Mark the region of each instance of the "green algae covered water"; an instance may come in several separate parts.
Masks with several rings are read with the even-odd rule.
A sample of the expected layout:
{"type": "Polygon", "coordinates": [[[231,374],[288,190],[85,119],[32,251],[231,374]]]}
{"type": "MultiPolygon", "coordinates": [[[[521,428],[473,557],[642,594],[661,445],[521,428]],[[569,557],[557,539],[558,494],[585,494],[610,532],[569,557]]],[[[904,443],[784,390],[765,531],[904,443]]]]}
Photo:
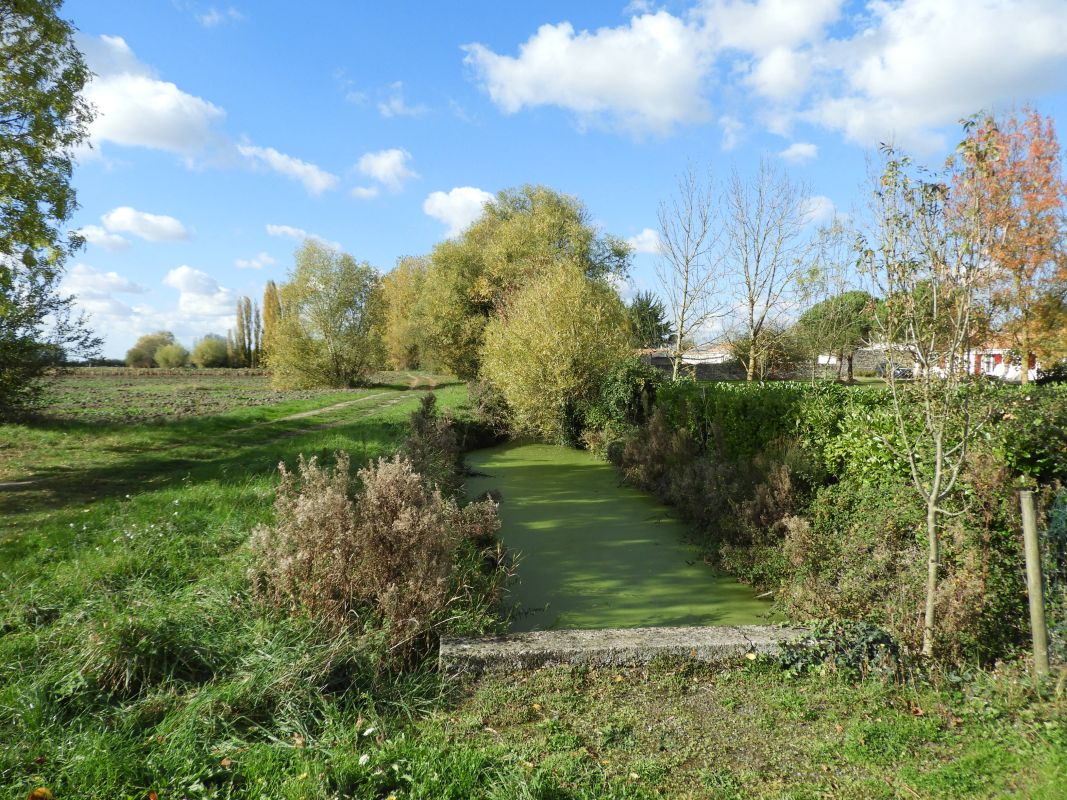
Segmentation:
{"type": "Polygon", "coordinates": [[[771,622],[769,602],[758,600],[748,587],[702,563],[697,547],[687,542],[687,526],[668,515],[668,509],[644,492],[619,486],[615,469],[583,451],[549,445],[512,443],[467,454],[466,464],[478,476],[467,478],[467,495],[473,498],[490,489],[500,493],[501,539],[519,561],[517,578],[510,590],[510,601],[515,607],[512,631],[650,626],[755,624],[771,622]]]}

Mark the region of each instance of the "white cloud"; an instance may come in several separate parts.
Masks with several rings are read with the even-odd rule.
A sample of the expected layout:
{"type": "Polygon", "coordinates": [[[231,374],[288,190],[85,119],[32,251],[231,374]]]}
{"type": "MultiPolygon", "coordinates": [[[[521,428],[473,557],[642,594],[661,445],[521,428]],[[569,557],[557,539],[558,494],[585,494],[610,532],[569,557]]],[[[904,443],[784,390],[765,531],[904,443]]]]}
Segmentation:
{"type": "Polygon", "coordinates": [[[109,251],[115,251],[127,249],[129,246],[129,241],[121,236],[107,232],[104,228],[96,225],[86,225],[75,231],[84,238],[86,242],[92,245],[97,246],[109,251]]]}
{"type": "Polygon", "coordinates": [[[735,49],[762,55],[778,48],[790,48],[820,38],[825,28],[840,15],[843,0],[757,0],[753,3],[746,0],[707,0],[700,11],[717,47],[735,49]]]}
{"type": "Polygon", "coordinates": [[[309,193],[315,195],[336,188],[339,182],[339,178],[315,165],[280,152],[273,148],[243,144],[236,147],[239,153],[254,163],[260,164],[278,173],[301,182],[309,193]]]}
{"type": "Polygon", "coordinates": [[[485,204],[493,200],[493,194],[474,187],[467,186],[453,188],[449,192],[437,191],[431,193],[423,203],[423,209],[426,214],[448,225],[447,236],[452,237],[460,234],[480,216],[485,204]]]}
{"type": "Polygon", "coordinates": [[[82,263],[78,263],[65,274],[63,284],[66,291],[80,296],[87,295],[98,295],[114,293],[127,293],[138,294],[143,293],[147,290],[139,284],[112,271],[106,273],[82,263]]]}
{"type": "Polygon", "coordinates": [[[183,224],[175,218],[167,215],[158,215],[139,211],[129,206],[122,206],[114,209],[101,217],[106,229],[113,233],[128,233],[149,241],[177,241],[189,239],[189,233],[183,224]]]}
{"type": "Polygon", "coordinates": [[[823,225],[833,220],[836,215],[835,205],[831,199],[822,195],[815,195],[808,198],[805,203],[804,214],[808,225],[823,225]]]}
{"type": "Polygon", "coordinates": [[[661,253],[661,244],[658,232],[650,228],[644,228],[640,233],[626,240],[636,253],[658,254],[661,253]]]}
{"type": "Polygon", "coordinates": [[[152,148],[178,154],[190,159],[223,140],[215,127],[225,116],[224,110],[206,100],[181,90],[173,83],[160,80],[151,69],[139,61],[123,38],[107,35],[99,37],[79,37],[78,43],[85,54],[88,65],[96,75],[83,92],[85,99],[96,107],[96,116],[89,128],[91,142],[96,145],[106,142],[127,146],[152,148]]]}
{"type": "Polygon", "coordinates": [[[393,191],[399,191],[406,180],[419,176],[407,166],[412,157],[410,153],[403,149],[393,148],[380,151],[365,153],[358,161],[357,168],[363,174],[385,185],[393,191]]]}
{"type": "Polygon", "coordinates": [[[179,290],[178,311],[195,319],[229,317],[234,315],[236,297],[229,290],[221,287],[215,279],[206,273],[183,264],[169,271],[163,281],[164,285],[179,290]]]}
{"type": "Polygon", "coordinates": [[[271,236],[293,238],[302,241],[306,239],[311,239],[327,246],[332,249],[339,250],[343,249],[339,242],[328,240],[323,237],[300,228],[284,225],[266,224],[266,233],[271,236]]]}
{"type": "Polygon", "coordinates": [[[266,266],[274,265],[277,261],[265,251],[262,251],[248,259],[235,259],[235,266],[240,269],[260,269],[266,266]]]}
{"type": "Polygon", "coordinates": [[[85,264],[77,263],[65,274],[62,284],[62,293],[74,295],[78,307],[100,321],[114,317],[123,318],[131,316],[135,311],[131,306],[113,297],[114,294],[141,294],[147,291],[144,287],[114,272],[103,272],[85,264]]]}
{"type": "Polygon", "coordinates": [[[372,199],[378,196],[379,192],[379,188],[376,186],[356,186],[350,190],[351,196],[360,199],[372,199]]]}
{"type": "Polygon", "coordinates": [[[238,22],[242,21],[246,18],[244,14],[231,6],[224,10],[220,10],[212,7],[205,13],[197,15],[197,20],[204,28],[212,28],[230,22],[238,22]]]}
{"type": "MultiPolygon", "coordinates": [[[[628,9],[639,14],[622,26],[576,31],[569,22],[542,25],[511,55],[497,53],[482,44],[467,44],[465,60],[493,101],[505,114],[545,105],[574,111],[581,123],[611,123],[638,133],[666,133],[679,124],[704,120],[710,115],[707,94],[718,79],[732,108],[743,109],[769,131],[787,136],[798,122],[815,123],[865,147],[889,140],[909,149],[930,150],[944,147],[944,129],[969,114],[1035,97],[1067,86],[1067,4],[1060,0],[868,0],[856,13],[846,10],[844,0],[700,0],[687,13],[674,16],[663,9],[651,14],[652,2],[632,3],[628,9]]],[[[734,146],[744,123],[738,111],[720,118],[724,150],[734,146]]]]}
{"type": "Polygon", "coordinates": [[[385,101],[378,103],[378,109],[381,116],[385,118],[391,118],[401,116],[420,116],[429,110],[427,106],[420,104],[408,105],[404,97],[402,82],[398,81],[391,84],[389,88],[390,92],[389,97],[385,101]]]}
{"type": "Polygon", "coordinates": [[[466,63],[472,67],[495,104],[508,114],[525,108],[552,104],[575,112],[582,121],[605,121],[615,123],[636,133],[667,133],[677,124],[705,120],[709,110],[701,90],[710,62],[710,53],[702,31],[665,11],[633,17],[626,26],[576,32],[569,22],[542,25],[519,49],[518,56],[499,55],[480,43],[465,45],[466,63]]]}
{"type": "Polygon", "coordinates": [[[777,102],[797,101],[801,100],[810,82],[812,71],[807,53],[784,48],[775,48],[756,62],[746,81],[762,96],[777,102]]]}
{"type": "Polygon", "coordinates": [[[1060,0],[905,0],[897,3],[870,3],[871,23],[851,38],[829,44],[822,55],[839,83],[807,111],[806,118],[844,133],[851,141],[866,145],[892,140],[908,148],[935,149],[945,144],[937,129],[975,111],[1067,86],[1067,6],[1060,0]]]}
{"type": "Polygon", "coordinates": [[[815,159],[818,155],[818,146],[812,143],[802,142],[794,142],[783,150],[779,152],[779,156],[786,161],[797,164],[803,163],[815,159]]]}

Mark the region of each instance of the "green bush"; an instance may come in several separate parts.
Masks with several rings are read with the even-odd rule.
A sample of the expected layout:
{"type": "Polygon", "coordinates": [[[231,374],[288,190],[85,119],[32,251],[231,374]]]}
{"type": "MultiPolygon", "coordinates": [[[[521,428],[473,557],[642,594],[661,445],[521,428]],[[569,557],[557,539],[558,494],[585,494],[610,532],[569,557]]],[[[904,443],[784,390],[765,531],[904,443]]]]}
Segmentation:
{"type": "MultiPolygon", "coordinates": [[[[626,481],[655,493],[694,524],[711,556],[742,580],[775,591],[778,605],[794,619],[865,619],[884,628],[905,646],[914,647],[920,641],[926,565],[925,504],[913,485],[888,389],[823,384],[680,383],[661,386],[652,418],[632,433],[613,459],[626,481]]],[[[972,421],[978,424],[967,467],[944,506],[943,539],[937,608],[939,654],[950,659],[973,658],[988,662],[1012,653],[1027,637],[1016,488],[1067,480],[1067,388],[1058,385],[1024,387],[976,383],[965,390],[972,393],[972,421]]],[[[904,387],[903,419],[909,436],[923,435],[922,408],[913,389],[904,387]]]]}

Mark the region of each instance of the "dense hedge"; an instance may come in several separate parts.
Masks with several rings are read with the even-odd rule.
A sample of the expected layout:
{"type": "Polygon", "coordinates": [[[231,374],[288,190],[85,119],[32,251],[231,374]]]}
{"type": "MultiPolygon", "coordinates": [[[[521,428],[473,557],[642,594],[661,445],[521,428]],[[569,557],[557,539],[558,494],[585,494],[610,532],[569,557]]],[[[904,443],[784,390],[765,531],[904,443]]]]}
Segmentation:
{"type": "MultiPolygon", "coordinates": [[[[864,619],[887,627],[906,645],[915,645],[920,637],[925,565],[924,505],[912,484],[907,463],[894,451],[899,443],[891,396],[885,388],[787,382],[764,384],[685,382],[658,387],[654,417],[636,429],[613,455],[625,478],[671,502],[702,533],[709,552],[743,579],[775,592],[780,606],[794,618],[822,617],[864,619]]],[[[966,390],[973,392],[972,419],[980,423],[967,468],[946,507],[939,607],[941,653],[949,657],[989,660],[1003,656],[1022,641],[1027,629],[1016,489],[1045,487],[1044,498],[1067,479],[1067,385],[1024,387],[978,383],[966,390]]],[[[922,430],[919,404],[906,405],[903,413],[913,435],[922,430]]]]}

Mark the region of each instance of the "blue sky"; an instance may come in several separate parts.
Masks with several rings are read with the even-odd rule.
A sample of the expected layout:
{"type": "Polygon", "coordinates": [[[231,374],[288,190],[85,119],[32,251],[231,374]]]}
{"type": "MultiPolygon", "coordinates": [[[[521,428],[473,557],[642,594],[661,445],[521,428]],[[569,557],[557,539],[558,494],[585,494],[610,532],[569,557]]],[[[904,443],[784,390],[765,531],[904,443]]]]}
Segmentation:
{"type": "MultiPolygon", "coordinates": [[[[689,2],[325,2],[150,0],[68,0],[61,13],[73,21],[95,77],[86,93],[100,113],[73,177],[81,206],[73,222],[89,243],[70,264],[66,284],[106,339],[105,354],[120,357],[139,334],[169,328],[187,345],[206,332],[226,332],[238,295],[260,296],[266,280],[284,280],[301,235],[316,235],[387,272],[399,256],[424,253],[469,222],[488,193],[529,181],[579,196],[602,228],[653,251],[657,207],[674,189],[677,175],[691,160],[708,166],[721,177],[772,158],[811,187],[818,217],[861,203],[866,159],[880,141],[892,140],[936,166],[958,138],[958,119],[975,111],[1031,102],[1063,127],[1067,101],[1067,3],[1062,0],[907,0],[849,3],[838,0],[697,0],[689,2]]],[[[654,288],[654,252],[638,252],[630,288],[654,288]]]]}

